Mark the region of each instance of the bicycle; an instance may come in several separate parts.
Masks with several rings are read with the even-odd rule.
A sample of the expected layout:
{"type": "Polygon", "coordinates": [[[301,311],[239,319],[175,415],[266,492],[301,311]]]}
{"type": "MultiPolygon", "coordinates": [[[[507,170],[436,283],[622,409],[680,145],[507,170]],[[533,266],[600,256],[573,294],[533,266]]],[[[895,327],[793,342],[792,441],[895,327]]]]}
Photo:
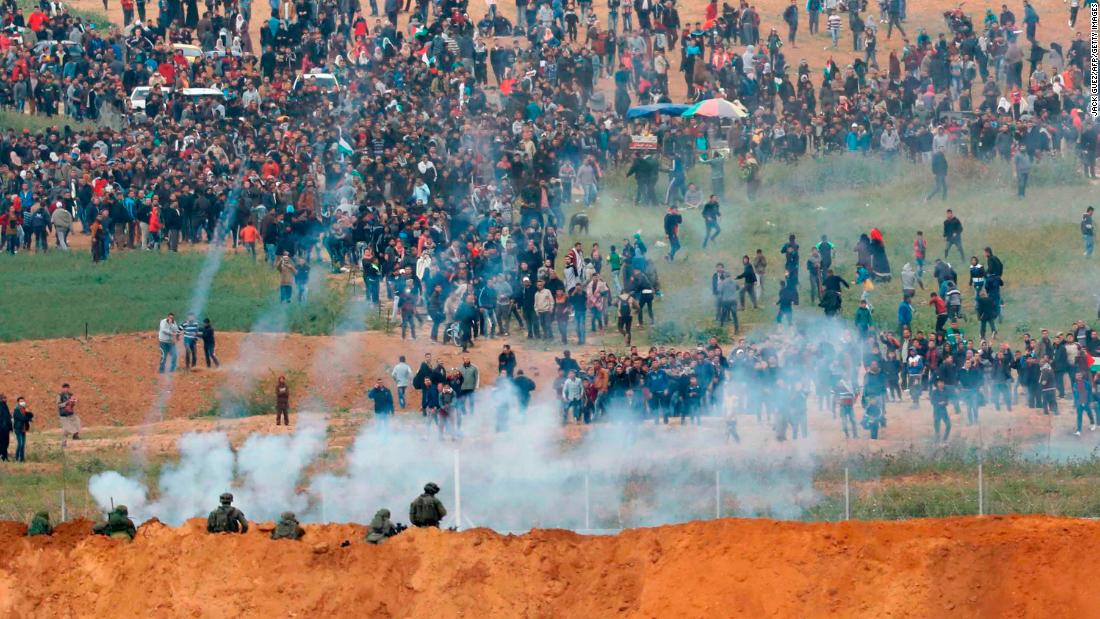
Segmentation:
{"type": "Polygon", "coordinates": [[[462,336],[460,327],[458,322],[452,322],[445,327],[442,342],[451,344],[459,348],[462,348],[462,336]]]}

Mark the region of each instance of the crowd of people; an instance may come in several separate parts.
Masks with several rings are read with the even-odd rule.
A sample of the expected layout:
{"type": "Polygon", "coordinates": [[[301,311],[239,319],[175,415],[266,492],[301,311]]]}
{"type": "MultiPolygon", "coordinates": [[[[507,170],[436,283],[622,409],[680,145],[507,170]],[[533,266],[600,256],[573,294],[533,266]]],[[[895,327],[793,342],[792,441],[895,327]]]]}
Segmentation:
{"type": "MultiPolygon", "coordinates": [[[[902,324],[895,330],[822,319],[758,333],[723,346],[717,338],[686,348],[655,346],[643,351],[634,345],[620,352],[605,349],[582,358],[574,358],[568,349],[556,358],[557,376],[548,389],[564,424],[606,422],[636,425],[645,422],[699,424],[704,416],[721,416],[729,440],[740,442],[738,419],[754,419],[775,432],[778,440],[807,438],[810,412],[815,410],[838,420],[845,439],[888,437],[888,409],[917,409],[924,398],[931,404],[933,433],[937,441],[948,442],[952,426],[951,409],[969,425],[978,425],[982,408],[1011,411],[1017,405],[1055,416],[1068,411],[1074,434],[1100,427],[1100,333],[1081,319],[1055,333],[1044,327],[1038,334],[1024,333],[1018,346],[968,334],[955,317],[943,329],[927,332],[902,324]]],[[[421,415],[444,436],[459,437],[463,416],[472,414],[475,397],[480,398],[477,413],[495,416],[496,430],[502,432],[525,417],[537,385],[516,368],[515,352],[505,343],[498,358],[496,382],[482,390],[476,368],[464,357],[462,367],[448,370],[428,353],[415,374],[402,358],[391,373],[405,410],[407,388],[419,391],[421,415]]],[[[395,411],[393,394],[380,377],[368,396],[374,403],[374,414],[384,428],[395,411]]]]}
{"type": "Polygon", "coordinates": [[[904,327],[899,331],[870,329],[865,332],[836,324],[816,324],[793,337],[783,329],[755,340],[740,339],[725,348],[716,339],[688,348],[653,347],[643,352],[634,346],[620,353],[603,351],[581,362],[566,355],[558,360],[559,372],[555,387],[564,420],[587,423],[604,418],[612,421],[669,423],[670,418],[696,424],[704,414],[724,417],[728,438],[739,441],[737,418],[751,416],[775,430],[778,440],[805,438],[809,429],[807,413],[816,401],[816,410],[838,419],[845,438],[878,437],[887,430],[888,408],[917,408],[923,397],[931,403],[935,439],[946,442],[951,434],[950,407],[958,417],[965,407],[967,425],[977,425],[982,407],[1009,411],[1020,404],[1047,415],[1076,414],[1071,428],[1079,437],[1085,425],[1094,432],[1100,421],[1100,333],[1078,320],[1062,333],[1044,329],[1035,337],[1026,332],[1019,347],[968,336],[956,321],[943,331],[929,333],[904,327]]]}
{"type": "MultiPolygon", "coordinates": [[[[733,193],[724,181],[728,167],[738,169],[743,193],[751,201],[767,164],[847,152],[930,162],[944,197],[947,158],[1012,159],[1023,195],[1032,163],[1051,156],[1075,157],[1093,178],[1100,125],[1085,112],[1092,75],[1082,34],[1063,43],[1038,41],[1038,12],[1025,0],[1020,21],[1007,5],[976,23],[960,10],[947,15],[944,34],[905,33],[905,1],[888,0],[875,9],[864,2],[791,4],[783,13],[787,37],[765,31],[753,6],[708,3],[704,15],[682,21],[675,2],[609,2],[606,24],[597,19],[590,2],[518,2],[514,25],[494,9],[476,16],[462,0],[419,1],[405,10],[394,0],[366,10],[355,0],[274,4],[255,47],[248,29],[254,7],[246,0],[206,4],[166,0],[148,17],[143,2],[127,7],[124,27],[100,28],[50,2],[26,15],[13,3],[4,4],[4,73],[0,80],[0,106],[60,118],[54,129],[0,135],[3,247],[10,253],[66,249],[73,234],[87,235],[97,263],[120,249],[179,250],[181,244],[216,243],[239,246],[279,271],[282,302],[304,297],[309,263],[324,255],[332,269],[358,272],[368,301],[392,300],[393,315],[409,338],[429,319],[432,340],[452,333],[465,350],[479,337],[510,335],[513,321],[532,338],[584,341],[613,322],[629,346],[633,325],[654,321],[653,304],[661,293],[657,264],[640,233],[604,249],[562,241],[563,230],[588,226],[583,210],[566,218],[574,203],[597,206],[603,178],[616,166],[638,180],[635,203],[665,202],[669,260],[676,259],[680,206],[701,208],[709,242],[719,234],[720,205],[733,193]],[[626,117],[633,104],[671,103],[670,75],[677,55],[689,101],[722,97],[739,101],[747,116],[727,122],[698,117],[626,117]],[[813,36],[823,16],[830,31],[839,33],[845,12],[852,39],[851,63],[830,59],[822,68],[788,61],[787,54],[798,45],[803,11],[813,36]],[[880,67],[877,52],[882,23],[904,39],[880,67]],[[695,164],[709,167],[710,200],[685,175],[695,164]],[[661,172],[670,179],[662,201],[653,188],[661,172]],[[217,90],[213,96],[191,96],[196,86],[217,90]]],[[[982,327],[996,328],[998,277],[988,256],[960,269],[941,259],[930,267],[940,287],[928,302],[937,314],[937,340],[961,307],[957,272],[967,269],[982,327]]],[[[737,312],[763,288],[767,261],[760,251],[744,257],[740,275],[720,268],[712,281],[718,321],[738,326],[737,312]]],[[[198,366],[197,341],[202,339],[207,365],[217,364],[212,327],[191,317],[181,326],[170,315],[159,327],[160,371],[176,370],[177,342],[183,339],[187,368],[198,366]]],[[[873,283],[890,276],[881,231],[861,237],[855,284],[863,289],[856,315],[860,338],[874,334],[873,283]]],[[[832,244],[823,237],[806,262],[811,300],[837,316],[848,281],[829,267],[832,244]]],[[[778,320],[791,319],[802,258],[794,234],[783,250],[784,274],[777,281],[778,320]]],[[[918,238],[909,272],[923,274],[926,247],[918,238]]],[[[1091,209],[1081,223],[1086,255],[1092,253],[1091,209]]],[[[460,368],[456,402],[472,380],[460,368]]],[[[903,284],[911,311],[916,290],[903,284]]]]}

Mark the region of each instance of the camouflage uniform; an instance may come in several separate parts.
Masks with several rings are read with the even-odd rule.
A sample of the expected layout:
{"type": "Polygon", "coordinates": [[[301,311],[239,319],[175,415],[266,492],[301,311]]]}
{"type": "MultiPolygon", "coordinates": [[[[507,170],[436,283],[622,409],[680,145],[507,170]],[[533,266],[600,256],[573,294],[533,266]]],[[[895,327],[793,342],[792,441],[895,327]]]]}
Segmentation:
{"type": "Polygon", "coordinates": [[[128,516],[127,506],[119,505],[109,514],[106,522],[96,524],[93,528],[93,533],[99,534],[118,539],[120,539],[124,536],[131,540],[136,536],[136,528],[133,522],[128,516]]]}
{"type": "Polygon", "coordinates": [[[272,540],[282,539],[299,540],[304,534],[304,530],[300,525],[293,512],[283,512],[275,528],[270,535],[272,540]]]}
{"type": "Polygon", "coordinates": [[[27,534],[28,536],[51,535],[53,530],[49,520],[49,514],[45,511],[41,511],[36,513],[30,524],[27,534]]]}
{"type": "Polygon", "coordinates": [[[447,513],[441,501],[434,496],[441,490],[435,483],[428,483],[424,489],[424,493],[415,499],[410,506],[410,522],[416,527],[438,527],[441,520],[445,517],[447,513]]]}
{"type": "Polygon", "coordinates": [[[220,505],[208,515],[207,529],[209,533],[246,533],[248,529],[248,523],[243,513],[238,509],[231,506],[233,496],[229,493],[223,493],[220,497],[220,505]]]}
{"type": "Polygon", "coordinates": [[[398,531],[390,519],[392,513],[387,509],[380,509],[374,516],[369,526],[369,530],[365,540],[369,543],[374,544],[380,544],[386,537],[390,537],[396,535],[398,531]]]}

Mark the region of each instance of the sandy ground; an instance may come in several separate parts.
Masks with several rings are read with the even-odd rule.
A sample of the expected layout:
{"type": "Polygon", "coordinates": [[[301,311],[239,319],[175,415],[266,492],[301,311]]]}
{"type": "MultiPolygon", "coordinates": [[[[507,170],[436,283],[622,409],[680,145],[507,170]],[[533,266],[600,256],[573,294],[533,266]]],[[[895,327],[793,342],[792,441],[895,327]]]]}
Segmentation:
{"type": "MultiPolygon", "coordinates": [[[[356,333],[338,337],[226,333],[219,334],[218,351],[223,367],[157,375],[158,353],[154,334],[144,333],[74,339],[44,340],[0,344],[0,392],[6,393],[10,402],[23,395],[38,416],[29,440],[31,450],[60,448],[61,438],[54,406],[57,388],[68,381],[78,399],[77,410],[85,427],[80,440],[67,442],[69,453],[115,452],[138,449],[148,454],[174,455],[178,436],[191,431],[226,431],[237,446],[252,432],[290,432],[286,427],[276,429],[270,414],[236,418],[234,414],[250,400],[274,399],[273,386],[276,376],[287,375],[292,389],[292,423],[301,412],[325,414],[330,427],[328,448],[339,450],[348,445],[362,424],[370,421],[372,407],[365,395],[379,376],[392,388],[389,371],[403,353],[414,371],[426,352],[443,359],[447,368],[461,364],[462,354],[456,347],[434,344],[426,340],[404,341],[394,335],[356,333]]],[[[889,426],[881,431],[879,441],[871,441],[864,430],[858,440],[845,440],[839,420],[811,399],[809,420],[812,439],[809,443],[777,443],[769,420],[740,415],[738,432],[748,444],[771,444],[780,454],[803,450],[851,452],[899,451],[932,443],[932,414],[926,400],[915,410],[907,401],[888,405],[889,426]]],[[[1061,416],[1049,416],[1018,406],[1012,412],[982,408],[980,426],[966,426],[965,416],[952,413],[953,439],[984,444],[1025,444],[1038,450],[1064,448],[1084,453],[1100,444],[1100,432],[1074,437],[1070,402],[1063,400],[1061,416]]],[[[517,350],[519,365],[538,384],[540,400],[549,401],[560,348],[524,350],[526,340],[510,341],[517,350]]],[[[487,383],[494,379],[497,355],[505,339],[480,343],[469,355],[487,383]]],[[[676,419],[668,426],[647,426],[646,432],[725,435],[725,421],[719,417],[705,417],[701,428],[680,426],[676,419]]],[[[411,389],[407,409],[397,422],[415,427],[421,423],[418,394],[411,389]]],[[[579,437],[588,429],[571,425],[564,435],[568,441],[579,437]]],[[[35,465],[49,469],[61,466],[52,462],[35,465]]],[[[551,406],[536,413],[557,415],[551,406]]],[[[574,350],[582,358],[592,351],[574,350]]]]}
{"type": "MultiPolygon", "coordinates": [[[[159,354],[155,333],[146,333],[21,342],[0,344],[0,392],[6,393],[11,404],[21,394],[38,414],[39,429],[59,427],[54,404],[59,386],[67,381],[78,398],[77,411],[86,426],[121,427],[192,418],[207,413],[220,402],[228,406],[263,389],[269,389],[274,403],[273,381],[280,375],[286,375],[291,386],[291,408],[344,412],[369,408],[365,393],[382,377],[392,389],[389,372],[403,354],[414,372],[427,352],[444,361],[447,368],[460,366],[463,354],[457,347],[432,343],[424,336],[415,341],[378,333],[356,333],[338,337],[314,337],[291,334],[264,334],[218,333],[217,352],[223,366],[217,369],[200,368],[163,375],[157,373],[159,354]]],[[[554,377],[554,353],[519,353],[519,367],[538,383],[547,383],[554,377]]],[[[500,339],[481,343],[470,351],[471,362],[478,366],[485,382],[493,379],[501,346],[510,340],[500,339]]],[[[183,349],[180,345],[179,362],[183,366],[183,349]]],[[[415,396],[409,407],[419,406],[415,396]]],[[[202,345],[198,352],[202,364],[202,345]]]]}
{"type": "Polygon", "coordinates": [[[521,536],[504,536],[482,529],[456,533],[414,529],[375,547],[363,543],[364,527],[353,525],[308,525],[305,540],[269,541],[270,525],[255,527],[242,537],[208,536],[197,519],[174,530],[154,521],[142,527],[132,545],[88,534],[89,521],[68,522],[51,538],[20,538],[25,526],[0,522],[0,615],[67,617],[136,616],[148,617],[816,617],[1034,617],[1079,619],[1100,616],[1100,596],[1090,581],[1071,579],[1100,552],[1100,523],[1044,517],[991,517],[893,522],[796,523],[761,520],[723,520],[625,531],[617,536],[587,537],[560,530],[536,530],[521,536]]]}

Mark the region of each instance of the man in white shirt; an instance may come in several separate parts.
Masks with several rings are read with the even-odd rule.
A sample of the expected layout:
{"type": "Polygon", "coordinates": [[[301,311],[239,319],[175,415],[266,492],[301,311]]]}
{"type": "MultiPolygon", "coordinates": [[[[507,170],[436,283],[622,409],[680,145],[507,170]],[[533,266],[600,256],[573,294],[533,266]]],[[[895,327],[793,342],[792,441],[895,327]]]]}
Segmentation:
{"type": "Polygon", "coordinates": [[[406,407],[406,391],[412,381],[413,375],[411,368],[406,362],[405,356],[400,356],[398,364],[395,365],[391,371],[391,377],[394,379],[397,392],[399,406],[403,411],[406,407]]]}
{"type": "Polygon", "coordinates": [[[171,358],[170,372],[176,371],[177,361],[176,341],[179,339],[180,329],[175,320],[173,313],[169,313],[166,318],[160,321],[158,336],[158,341],[160,349],[160,359],[158,373],[164,374],[166,359],[171,358]]]}

